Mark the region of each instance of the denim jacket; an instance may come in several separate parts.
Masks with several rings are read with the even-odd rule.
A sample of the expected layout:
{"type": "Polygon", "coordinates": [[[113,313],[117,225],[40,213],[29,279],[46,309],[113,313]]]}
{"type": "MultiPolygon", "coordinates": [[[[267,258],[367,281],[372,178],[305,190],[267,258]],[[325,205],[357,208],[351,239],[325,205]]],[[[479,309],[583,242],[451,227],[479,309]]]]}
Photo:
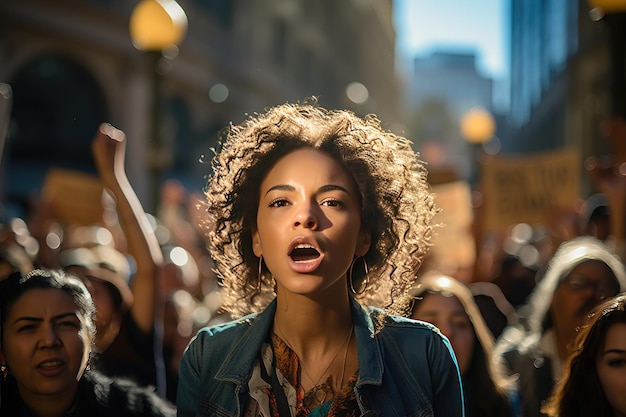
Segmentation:
{"type": "MultiPolygon", "coordinates": [[[[434,327],[426,323],[394,316],[388,316],[380,310],[370,307],[366,309],[351,298],[352,317],[354,324],[359,366],[359,378],[355,387],[356,397],[362,416],[426,416],[463,417],[463,402],[459,370],[449,341],[434,327]],[[381,316],[384,320],[384,327],[380,327],[381,316]]],[[[177,398],[178,415],[182,417],[201,416],[242,416],[249,399],[247,383],[262,344],[270,330],[276,307],[275,299],[264,311],[257,315],[251,315],[226,324],[201,329],[187,347],[180,364],[177,398]]]]}

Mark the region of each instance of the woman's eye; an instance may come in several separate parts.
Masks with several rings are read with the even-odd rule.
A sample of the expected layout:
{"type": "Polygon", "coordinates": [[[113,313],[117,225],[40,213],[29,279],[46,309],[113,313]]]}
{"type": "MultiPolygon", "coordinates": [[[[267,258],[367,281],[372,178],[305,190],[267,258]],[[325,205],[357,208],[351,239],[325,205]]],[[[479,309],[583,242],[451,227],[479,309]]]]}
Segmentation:
{"type": "Polygon", "coordinates": [[[321,202],[320,205],[332,207],[342,207],[344,206],[343,202],[337,199],[326,199],[321,202]]]}
{"type": "Polygon", "coordinates": [[[286,199],[280,198],[278,199],[272,200],[269,205],[269,207],[283,207],[287,205],[288,205],[288,201],[286,199]]]}
{"type": "Polygon", "coordinates": [[[30,324],[28,325],[24,325],[20,327],[18,327],[17,331],[20,332],[24,332],[34,330],[36,326],[34,324],[30,324]]]}
{"type": "Polygon", "coordinates": [[[471,328],[471,324],[467,321],[465,320],[461,320],[463,321],[458,321],[453,323],[453,326],[458,329],[463,329],[463,330],[471,328]]]}
{"type": "Polygon", "coordinates": [[[622,367],[626,365],[626,359],[622,358],[618,359],[613,359],[608,361],[608,365],[611,367],[622,367]]]}
{"type": "Polygon", "coordinates": [[[59,323],[60,328],[61,327],[66,327],[79,328],[80,326],[80,324],[76,322],[72,321],[63,321],[59,323]]]}

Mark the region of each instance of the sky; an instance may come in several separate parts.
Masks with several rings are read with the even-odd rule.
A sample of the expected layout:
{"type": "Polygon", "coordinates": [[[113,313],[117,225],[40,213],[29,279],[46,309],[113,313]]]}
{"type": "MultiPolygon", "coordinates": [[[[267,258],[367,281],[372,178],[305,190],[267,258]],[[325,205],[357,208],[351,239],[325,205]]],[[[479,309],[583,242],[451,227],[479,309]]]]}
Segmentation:
{"type": "Polygon", "coordinates": [[[415,56],[425,56],[435,49],[442,49],[446,51],[476,52],[478,71],[482,74],[495,80],[507,78],[508,74],[507,51],[508,36],[506,23],[508,0],[393,0],[399,64],[403,68],[407,68],[409,60],[415,56]]]}

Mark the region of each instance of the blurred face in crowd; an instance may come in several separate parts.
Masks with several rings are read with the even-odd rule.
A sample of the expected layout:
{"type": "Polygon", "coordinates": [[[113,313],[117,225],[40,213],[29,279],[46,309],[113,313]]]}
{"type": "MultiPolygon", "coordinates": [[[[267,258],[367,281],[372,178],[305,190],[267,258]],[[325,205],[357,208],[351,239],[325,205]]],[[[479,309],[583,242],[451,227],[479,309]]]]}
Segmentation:
{"type": "Polygon", "coordinates": [[[604,341],[604,346],[600,351],[596,363],[596,368],[602,389],[606,398],[613,409],[616,417],[626,417],[626,323],[614,323],[607,331],[604,341]]]}
{"type": "Polygon", "coordinates": [[[46,288],[47,289],[32,289],[26,292],[17,299],[2,322],[2,362],[6,362],[10,372],[16,378],[21,397],[28,403],[44,396],[57,395],[63,398],[72,398],[77,388],[77,382],[85,370],[89,356],[91,342],[88,332],[85,318],[74,302],[72,296],[62,290],[46,288]]]}
{"type": "Polygon", "coordinates": [[[450,341],[456,356],[461,374],[464,374],[469,368],[473,354],[475,341],[475,336],[472,324],[461,303],[455,296],[445,296],[441,294],[433,294],[423,293],[423,299],[416,306],[413,311],[412,318],[428,322],[434,324],[450,341]]]}
{"type": "Polygon", "coordinates": [[[613,409],[616,417],[626,417],[626,323],[617,323],[610,326],[606,334],[603,348],[600,350],[596,363],[597,373],[604,393],[609,403],[613,409]]]}
{"type": "Polygon", "coordinates": [[[554,292],[551,308],[554,329],[560,339],[572,341],[576,334],[576,329],[584,324],[587,317],[591,310],[602,301],[617,294],[619,290],[619,285],[615,276],[607,265],[601,261],[589,260],[578,264],[562,281],[554,292]]]}
{"type": "Polygon", "coordinates": [[[106,282],[91,275],[87,268],[79,266],[71,266],[66,268],[66,272],[81,279],[83,283],[90,293],[94,304],[96,307],[96,314],[94,321],[97,330],[96,343],[96,347],[100,352],[106,349],[119,330],[119,324],[121,317],[117,309],[112,291],[106,282]]]}

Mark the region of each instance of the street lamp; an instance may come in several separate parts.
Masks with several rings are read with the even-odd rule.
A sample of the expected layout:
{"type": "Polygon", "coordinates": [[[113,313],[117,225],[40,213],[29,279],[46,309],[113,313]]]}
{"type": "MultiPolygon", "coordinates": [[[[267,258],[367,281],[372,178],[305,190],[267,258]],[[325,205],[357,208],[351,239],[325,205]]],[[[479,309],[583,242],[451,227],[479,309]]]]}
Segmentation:
{"type": "Polygon", "coordinates": [[[149,58],[151,67],[152,101],[150,135],[150,145],[148,161],[151,177],[151,207],[156,213],[159,197],[161,176],[170,163],[171,157],[165,149],[162,130],[163,84],[163,74],[166,70],[165,59],[171,59],[178,54],[178,45],[186,35],[187,29],[187,17],[181,6],[174,0],[141,0],[131,14],[129,26],[132,43],[139,50],[145,52],[149,58]]]}
{"type": "Polygon", "coordinates": [[[495,122],[490,112],[479,106],[474,106],[464,113],[460,122],[460,128],[462,136],[472,145],[472,173],[472,182],[478,181],[478,156],[479,148],[493,137],[496,129],[495,122]]]}
{"type": "Polygon", "coordinates": [[[479,106],[476,106],[469,109],[462,117],[460,126],[463,137],[469,142],[473,144],[482,144],[493,137],[495,130],[495,122],[489,111],[479,106]]]}

